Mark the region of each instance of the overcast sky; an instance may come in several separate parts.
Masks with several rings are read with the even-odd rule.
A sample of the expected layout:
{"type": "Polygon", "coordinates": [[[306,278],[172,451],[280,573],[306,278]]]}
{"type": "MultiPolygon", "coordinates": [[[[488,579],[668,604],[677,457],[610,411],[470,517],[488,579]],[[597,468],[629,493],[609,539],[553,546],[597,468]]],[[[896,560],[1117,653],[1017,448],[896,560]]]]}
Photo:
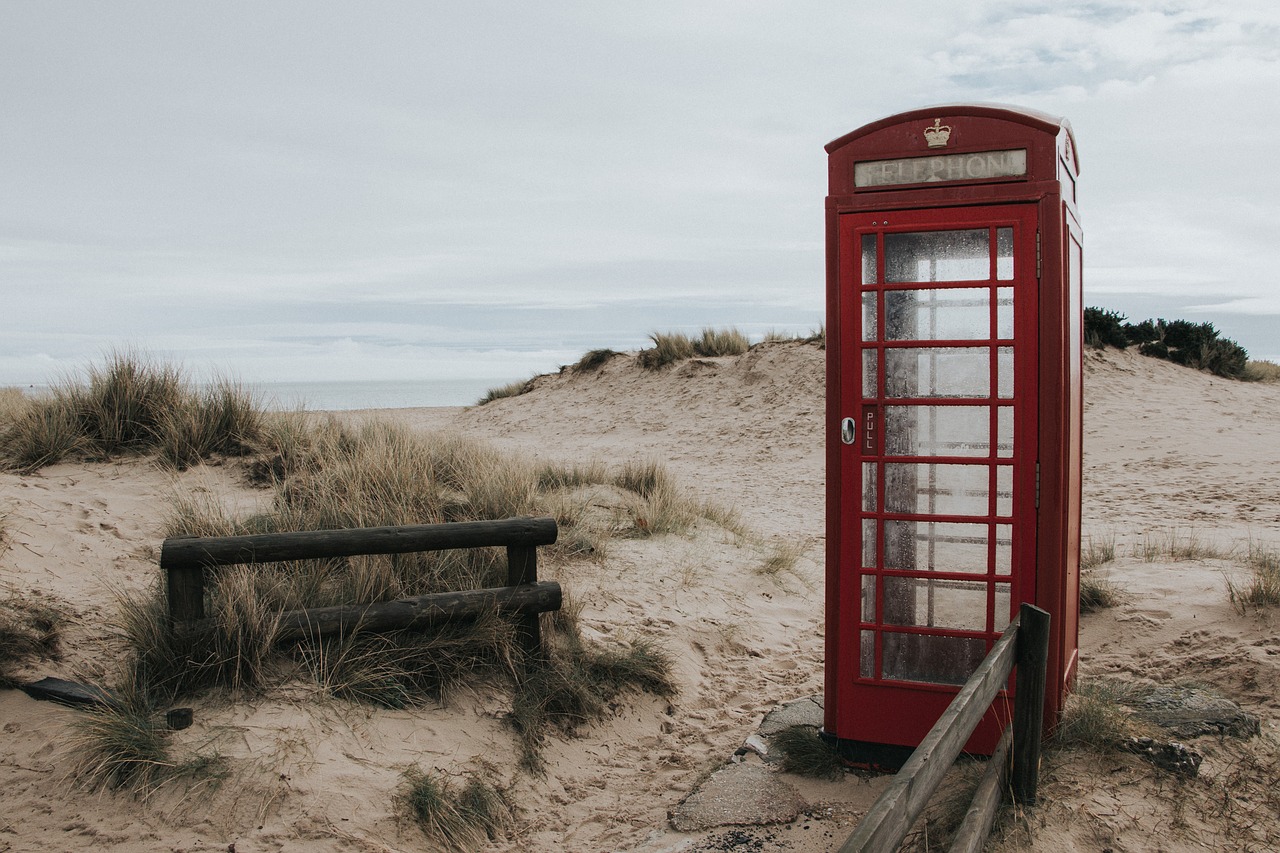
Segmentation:
{"type": "Polygon", "coordinates": [[[1257,357],[1280,358],[1280,284],[1275,271],[1280,215],[1280,9],[1275,0],[1038,2],[743,2],[548,3],[424,2],[0,2],[0,384],[42,383],[123,346],[252,381],[319,379],[520,378],[573,361],[588,348],[638,348],[652,331],[735,325],[756,337],[768,329],[807,331],[823,322],[825,142],[883,116],[933,103],[1010,102],[1065,116],[1074,125],[1080,156],[1087,303],[1147,316],[1209,320],[1257,357]]]}

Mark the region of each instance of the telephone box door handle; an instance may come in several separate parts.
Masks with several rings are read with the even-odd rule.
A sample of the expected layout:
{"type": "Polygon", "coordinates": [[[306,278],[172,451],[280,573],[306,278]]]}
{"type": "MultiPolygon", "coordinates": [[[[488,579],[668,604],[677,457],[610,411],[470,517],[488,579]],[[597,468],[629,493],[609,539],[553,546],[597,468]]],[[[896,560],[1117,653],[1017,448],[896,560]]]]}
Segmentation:
{"type": "Polygon", "coordinates": [[[847,417],[842,420],[841,427],[841,438],[843,443],[848,445],[857,443],[857,424],[854,418],[847,417]]]}

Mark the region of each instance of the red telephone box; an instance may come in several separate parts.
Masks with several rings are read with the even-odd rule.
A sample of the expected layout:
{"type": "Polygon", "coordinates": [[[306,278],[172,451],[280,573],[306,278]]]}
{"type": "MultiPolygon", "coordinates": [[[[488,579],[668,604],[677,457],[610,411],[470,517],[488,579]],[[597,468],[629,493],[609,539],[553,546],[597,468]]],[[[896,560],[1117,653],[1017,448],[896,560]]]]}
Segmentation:
{"type": "MultiPolygon", "coordinates": [[[[1052,615],[1045,732],[1056,724],[1077,663],[1082,404],[1081,230],[1076,209],[1077,159],[1069,123],[1028,109],[952,104],[908,112],[876,121],[830,143],[827,224],[827,563],[825,737],[855,761],[893,768],[906,760],[996,641],[1022,602],[1034,603],[1052,615]]],[[[1011,714],[1010,683],[965,748],[989,755],[1011,714]]]]}

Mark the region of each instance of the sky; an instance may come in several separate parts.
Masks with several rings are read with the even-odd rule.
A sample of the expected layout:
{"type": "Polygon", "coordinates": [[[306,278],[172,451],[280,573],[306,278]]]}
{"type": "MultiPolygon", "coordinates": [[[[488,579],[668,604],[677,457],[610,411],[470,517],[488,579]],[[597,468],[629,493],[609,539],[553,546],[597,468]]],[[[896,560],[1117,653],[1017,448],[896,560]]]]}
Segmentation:
{"type": "Polygon", "coordinates": [[[258,382],[318,380],[518,379],[555,369],[593,348],[635,349],[653,332],[734,326],[756,338],[768,331],[808,332],[823,323],[825,143],[884,116],[934,103],[1013,103],[1068,118],[1079,143],[1086,303],[1145,317],[1209,321],[1256,357],[1280,360],[1280,301],[1273,260],[1280,239],[1280,5],[1273,0],[1034,2],[756,2],[282,2],[0,2],[0,385],[47,383],[125,348],[200,372],[258,382]]]}

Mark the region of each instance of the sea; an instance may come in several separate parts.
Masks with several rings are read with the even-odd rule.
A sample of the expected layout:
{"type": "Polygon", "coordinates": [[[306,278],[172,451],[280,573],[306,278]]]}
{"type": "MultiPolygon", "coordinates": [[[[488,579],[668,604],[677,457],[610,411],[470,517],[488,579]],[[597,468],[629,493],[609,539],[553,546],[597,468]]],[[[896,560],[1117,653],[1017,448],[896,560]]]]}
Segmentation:
{"type": "Polygon", "coordinates": [[[506,384],[504,380],[462,379],[435,379],[427,380],[329,381],[285,382],[245,382],[242,386],[257,398],[266,409],[287,410],[302,408],[312,411],[340,411],[366,409],[468,406],[476,404],[492,388],[506,384]]]}
{"type": "MultiPolygon", "coordinates": [[[[507,384],[511,380],[466,378],[415,380],[265,382],[239,382],[240,387],[251,393],[263,408],[270,410],[344,411],[367,409],[470,406],[477,403],[490,389],[507,384]]],[[[51,386],[41,384],[15,385],[29,395],[38,395],[51,390],[51,386]]]]}

